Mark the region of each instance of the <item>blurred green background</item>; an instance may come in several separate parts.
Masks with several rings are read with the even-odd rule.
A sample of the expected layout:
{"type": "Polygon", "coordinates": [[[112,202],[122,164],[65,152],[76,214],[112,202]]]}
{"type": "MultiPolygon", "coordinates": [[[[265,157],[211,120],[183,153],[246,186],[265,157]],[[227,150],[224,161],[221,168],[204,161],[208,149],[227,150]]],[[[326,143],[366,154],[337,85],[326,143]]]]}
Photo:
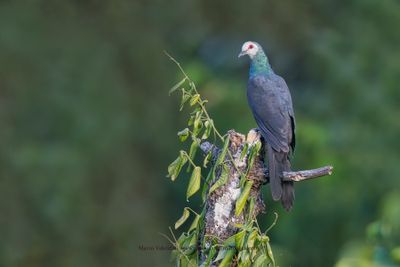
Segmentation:
{"type": "Polygon", "coordinates": [[[159,233],[167,233],[186,205],[199,209],[196,199],[187,204],[184,193],[187,181],[182,177],[172,184],[165,176],[167,165],[175,158],[180,145],[175,133],[185,126],[187,114],[178,111],[179,97],[168,97],[168,89],[181,78],[176,67],[162,52],[166,49],[180,62],[209,102],[210,113],[222,132],[232,128],[244,133],[255,126],[245,95],[249,60],[237,58],[242,42],[249,40],[258,41],[264,46],[274,70],[285,78],[292,92],[298,126],[298,143],[293,169],[308,169],[331,163],[336,168],[333,176],[297,184],[295,208],[286,214],[279,205],[271,201],[268,188],[264,189],[268,212],[259,219],[264,230],[273,220],[272,210],[280,214],[277,226],[270,232],[274,251],[280,266],[317,267],[400,266],[400,30],[400,2],[396,0],[302,1],[293,0],[205,1],[131,1],[125,0],[103,1],[10,1],[2,0],[0,6],[0,266],[169,266],[169,251],[143,251],[138,247],[169,244],[159,233]]]}

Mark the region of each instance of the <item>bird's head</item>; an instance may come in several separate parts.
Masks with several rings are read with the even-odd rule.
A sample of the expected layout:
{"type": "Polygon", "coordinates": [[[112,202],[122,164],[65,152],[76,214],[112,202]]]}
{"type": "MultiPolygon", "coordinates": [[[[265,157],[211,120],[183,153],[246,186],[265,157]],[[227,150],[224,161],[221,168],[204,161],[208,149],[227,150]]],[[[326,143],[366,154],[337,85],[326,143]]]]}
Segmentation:
{"type": "Polygon", "coordinates": [[[244,43],[242,47],[241,52],[238,56],[239,57],[246,55],[248,55],[252,60],[260,50],[262,50],[261,46],[258,43],[250,41],[248,41],[244,43]]]}

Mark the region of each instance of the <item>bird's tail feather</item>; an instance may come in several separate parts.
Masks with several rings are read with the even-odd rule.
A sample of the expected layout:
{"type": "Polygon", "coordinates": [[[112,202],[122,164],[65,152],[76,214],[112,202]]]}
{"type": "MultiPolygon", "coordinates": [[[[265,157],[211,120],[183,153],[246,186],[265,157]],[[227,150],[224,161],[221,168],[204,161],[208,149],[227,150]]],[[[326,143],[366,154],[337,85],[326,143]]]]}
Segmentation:
{"type": "Polygon", "coordinates": [[[276,157],[276,153],[268,143],[267,149],[268,153],[268,166],[270,181],[271,191],[273,200],[276,201],[280,200],[282,195],[282,187],[280,175],[280,165],[277,161],[276,157]]]}
{"type": "Polygon", "coordinates": [[[294,202],[295,196],[294,191],[294,187],[293,182],[283,182],[282,187],[282,195],[281,202],[283,206],[287,211],[291,210],[292,207],[294,202]]]}
{"type": "Polygon", "coordinates": [[[283,207],[288,211],[292,208],[295,196],[293,182],[282,182],[283,171],[290,171],[290,162],[288,158],[288,153],[275,151],[269,144],[267,148],[268,152],[268,164],[272,197],[274,201],[281,200],[283,207]]]}

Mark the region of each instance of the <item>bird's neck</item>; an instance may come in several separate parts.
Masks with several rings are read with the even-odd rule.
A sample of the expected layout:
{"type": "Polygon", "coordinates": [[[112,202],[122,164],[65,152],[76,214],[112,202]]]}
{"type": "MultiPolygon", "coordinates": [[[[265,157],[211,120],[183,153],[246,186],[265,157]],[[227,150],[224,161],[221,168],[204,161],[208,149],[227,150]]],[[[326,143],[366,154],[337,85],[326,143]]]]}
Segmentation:
{"type": "Polygon", "coordinates": [[[267,57],[263,51],[260,51],[252,58],[250,66],[250,70],[249,75],[250,73],[250,77],[257,75],[264,74],[269,74],[273,73],[267,57]]]}

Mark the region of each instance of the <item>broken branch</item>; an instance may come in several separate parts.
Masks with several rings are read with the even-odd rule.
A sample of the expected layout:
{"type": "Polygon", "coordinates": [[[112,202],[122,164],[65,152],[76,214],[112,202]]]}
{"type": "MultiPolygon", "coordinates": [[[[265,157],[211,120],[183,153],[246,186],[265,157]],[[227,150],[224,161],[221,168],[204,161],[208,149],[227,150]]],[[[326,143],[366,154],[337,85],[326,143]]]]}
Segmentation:
{"type": "MultiPolygon", "coordinates": [[[[286,181],[291,181],[298,182],[310,179],[318,178],[324,176],[331,175],[333,171],[333,166],[324,166],[319,168],[307,170],[293,171],[287,172],[283,172],[283,180],[286,181]]],[[[217,156],[218,152],[219,154],[220,149],[214,145],[208,142],[203,142],[200,146],[201,150],[206,154],[207,154],[211,151],[213,157],[217,156]]],[[[269,181],[269,176],[268,169],[264,170],[265,176],[266,180],[267,179],[266,183],[270,182],[269,181]]]]}

